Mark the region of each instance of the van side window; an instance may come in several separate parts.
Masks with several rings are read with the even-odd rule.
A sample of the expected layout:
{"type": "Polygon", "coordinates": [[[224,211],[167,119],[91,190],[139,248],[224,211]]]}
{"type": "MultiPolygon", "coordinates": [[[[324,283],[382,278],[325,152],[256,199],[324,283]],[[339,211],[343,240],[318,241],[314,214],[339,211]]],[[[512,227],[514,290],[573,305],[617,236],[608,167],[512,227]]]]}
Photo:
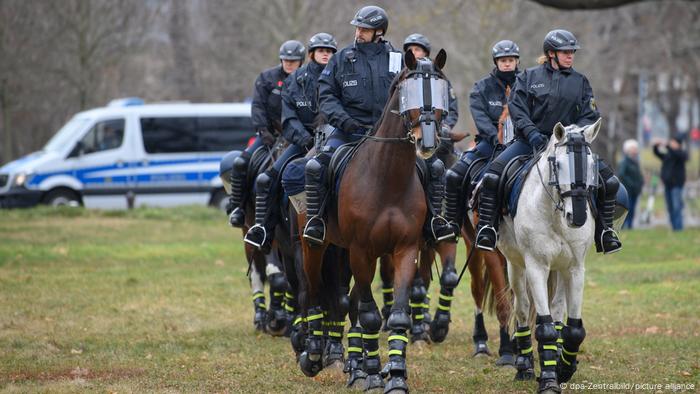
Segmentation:
{"type": "Polygon", "coordinates": [[[122,144],[124,136],[124,119],[113,119],[96,123],[85,136],[81,140],[81,146],[84,154],[87,154],[119,148],[122,144]]]}
{"type": "Polygon", "coordinates": [[[196,118],[192,117],[181,117],[177,118],[143,118],[140,120],[144,146],[147,153],[166,153],[189,152],[196,151],[196,118]]]}
{"type": "Polygon", "coordinates": [[[198,120],[197,134],[199,151],[207,152],[222,151],[229,151],[235,149],[244,149],[247,145],[249,138],[254,136],[252,123],[250,117],[200,117],[198,120]]]}
{"type": "Polygon", "coordinates": [[[144,146],[147,153],[205,152],[221,152],[236,149],[244,149],[247,145],[248,141],[254,134],[250,117],[199,116],[201,117],[157,118],[142,118],[140,122],[142,131],[144,146]]]}

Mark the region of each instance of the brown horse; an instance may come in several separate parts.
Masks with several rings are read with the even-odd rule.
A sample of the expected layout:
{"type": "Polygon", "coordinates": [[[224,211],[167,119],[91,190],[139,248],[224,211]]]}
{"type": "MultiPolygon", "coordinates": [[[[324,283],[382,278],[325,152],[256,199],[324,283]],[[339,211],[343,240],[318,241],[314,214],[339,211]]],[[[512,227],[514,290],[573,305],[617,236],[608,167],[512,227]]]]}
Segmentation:
{"type": "MultiPolygon", "coordinates": [[[[365,390],[383,387],[378,340],[382,321],[371,291],[377,258],[389,255],[393,264],[395,301],[387,323],[392,331],[389,340],[389,363],[383,371],[389,376],[386,391],[408,391],[405,361],[407,339],[405,331],[410,328],[409,290],[416,271],[418,254],[427,207],[425,195],[415,167],[416,155],[427,158],[435,152],[437,133],[443,112],[447,106],[447,85],[442,70],[446,60],[446,53],[442,49],[433,63],[426,60],[416,60],[410,50],[404,54],[405,67],[391,85],[387,104],[373,134],[365,138],[348,164],[339,187],[336,213],[329,209],[326,242],[322,247],[314,247],[303,241],[304,270],[308,280],[308,309],[306,317],[309,329],[307,349],[300,357],[300,365],[303,372],[310,376],[316,375],[322,367],[320,360],[322,351],[322,322],[320,285],[321,263],[326,247],[331,243],[347,249],[355,284],[351,293],[350,318],[352,326],[348,335],[348,359],[349,385],[365,380],[365,390]],[[418,101],[421,106],[411,106],[418,101]]],[[[298,223],[305,223],[305,218],[300,217],[298,223]]]]}

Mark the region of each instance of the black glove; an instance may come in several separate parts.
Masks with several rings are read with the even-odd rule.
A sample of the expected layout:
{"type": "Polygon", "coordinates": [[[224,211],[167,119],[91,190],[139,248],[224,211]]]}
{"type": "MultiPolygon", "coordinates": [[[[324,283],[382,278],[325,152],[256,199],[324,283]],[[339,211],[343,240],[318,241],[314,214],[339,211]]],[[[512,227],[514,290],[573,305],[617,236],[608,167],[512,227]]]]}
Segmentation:
{"type": "Polygon", "coordinates": [[[307,135],[301,138],[298,144],[300,146],[308,151],[314,144],[314,138],[311,136],[307,134],[307,135]]]}
{"type": "Polygon", "coordinates": [[[264,144],[268,146],[270,146],[274,145],[276,139],[274,135],[266,128],[262,128],[258,130],[258,135],[261,139],[264,144]]]}
{"type": "Polygon", "coordinates": [[[350,118],[343,122],[342,127],[343,131],[350,134],[361,133],[362,129],[362,128],[361,124],[354,119],[350,118]]]}
{"type": "Polygon", "coordinates": [[[527,138],[529,143],[534,149],[539,150],[544,147],[547,143],[547,139],[542,133],[537,130],[532,130],[527,136],[527,138]]]}

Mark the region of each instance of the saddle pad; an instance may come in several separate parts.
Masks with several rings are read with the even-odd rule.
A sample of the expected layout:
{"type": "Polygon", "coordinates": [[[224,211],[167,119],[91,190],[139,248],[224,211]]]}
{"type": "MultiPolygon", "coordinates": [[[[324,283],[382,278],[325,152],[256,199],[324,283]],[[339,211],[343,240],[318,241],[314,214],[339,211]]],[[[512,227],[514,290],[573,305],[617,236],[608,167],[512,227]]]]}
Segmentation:
{"type": "Polygon", "coordinates": [[[533,157],[530,155],[525,155],[521,156],[518,156],[509,162],[504,172],[503,192],[501,196],[507,196],[506,201],[507,205],[506,208],[509,215],[514,218],[517,212],[517,205],[524,181],[530,171],[534,166],[540,156],[533,157]]]}
{"type": "Polygon", "coordinates": [[[326,179],[329,190],[333,191],[334,196],[337,196],[342,176],[349,162],[354,155],[361,144],[366,139],[361,139],[361,140],[341,145],[336,150],[331,158],[326,176],[326,179]]]}

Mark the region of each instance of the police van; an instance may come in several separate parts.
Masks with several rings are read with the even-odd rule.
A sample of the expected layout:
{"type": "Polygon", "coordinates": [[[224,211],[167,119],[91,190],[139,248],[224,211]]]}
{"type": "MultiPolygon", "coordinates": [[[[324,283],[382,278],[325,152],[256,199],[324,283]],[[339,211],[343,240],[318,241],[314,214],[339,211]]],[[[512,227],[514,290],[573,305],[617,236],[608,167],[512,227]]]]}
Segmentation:
{"type": "Polygon", "coordinates": [[[112,101],[109,105],[76,114],[48,142],[43,149],[0,167],[0,207],[27,207],[39,204],[83,206],[90,208],[111,209],[122,209],[132,206],[171,206],[192,204],[225,206],[226,195],[219,175],[219,163],[224,154],[234,149],[244,149],[254,134],[251,119],[251,107],[248,103],[214,104],[167,103],[161,104],[144,104],[142,100],[133,98],[112,101]]]}

